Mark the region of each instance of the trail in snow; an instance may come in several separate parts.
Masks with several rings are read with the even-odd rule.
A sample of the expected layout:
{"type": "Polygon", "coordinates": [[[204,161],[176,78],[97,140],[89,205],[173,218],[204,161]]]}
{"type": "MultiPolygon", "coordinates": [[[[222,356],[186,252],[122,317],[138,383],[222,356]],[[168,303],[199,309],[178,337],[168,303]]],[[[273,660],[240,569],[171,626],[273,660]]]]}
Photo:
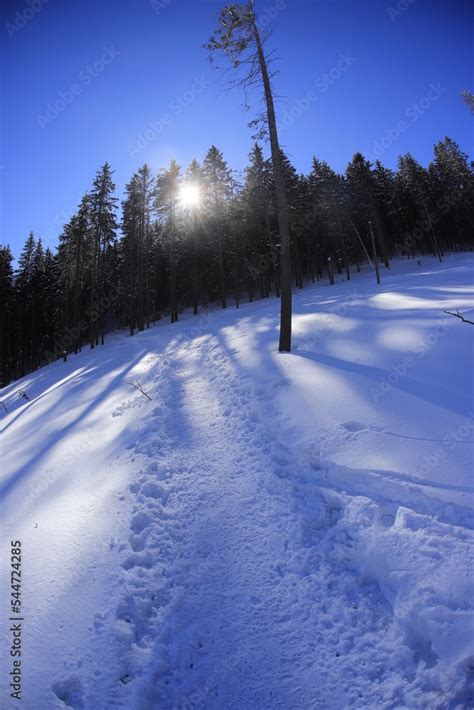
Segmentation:
{"type": "MultiPolygon", "coordinates": [[[[120,668],[122,687],[116,682],[116,703],[148,710],[159,708],[273,708],[405,707],[441,707],[455,685],[460,685],[456,702],[468,696],[471,681],[463,682],[463,673],[447,673],[440,683],[436,652],[415,628],[403,647],[391,607],[372,573],[361,581],[354,559],[359,527],[368,522],[382,533],[395,524],[395,506],[378,506],[367,500],[335,494],[320,481],[295,480],[293,454],[279,441],[278,414],[266,391],[233,372],[228,356],[212,337],[169,355],[174,364],[156,377],[155,390],[164,402],[153,411],[154,420],[143,437],[139,432],[133,455],[142,462],[142,473],[130,487],[137,500],[131,524],[130,551],[123,563],[125,593],[117,609],[116,633],[123,643],[120,668]]],[[[409,514],[405,527],[408,535],[427,524],[423,517],[409,514]]],[[[272,382],[273,388],[285,387],[285,380],[272,382]]]]}
{"type": "Polygon", "coordinates": [[[184,709],[334,710],[339,708],[460,710],[474,706],[473,513],[472,456],[473,424],[468,383],[472,382],[472,332],[452,318],[445,322],[443,308],[473,309],[472,265],[464,254],[440,266],[434,259],[421,269],[409,262],[395,263],[378,290],[368,274],[331,288],[315,286],[295,295],[294,350],[290,356],[276,354],[277,300],[270,300],[153,329],[130,339],[120,334],[102,349],[53,364],[1,393],[11,412],[3,418],[1,488],[6,537],[23,540],[25,552],[24,706],[29,710],[95,709],[166,710],[184,709]],[[139,378],[153,401],[146,400],[127,383],[139,378]],[[27,405],[14,399],[19,386],[27,389],[32,399],[27,405]]]}

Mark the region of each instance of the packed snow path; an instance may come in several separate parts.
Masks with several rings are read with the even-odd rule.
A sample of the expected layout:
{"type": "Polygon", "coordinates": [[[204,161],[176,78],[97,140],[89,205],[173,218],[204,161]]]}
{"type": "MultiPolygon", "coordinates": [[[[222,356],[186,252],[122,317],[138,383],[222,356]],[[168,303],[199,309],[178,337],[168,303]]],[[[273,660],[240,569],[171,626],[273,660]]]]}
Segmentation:
{"type": "MultiPolygon", "coordinates": [[[[175,403],[165,418],[158,410],[154,431],[170,430],[170,449],[157,442],[153,433],[135,446],[135,452],[150,458],[142,477],[131,488],[138,496],[138,511],[132,519],[131,555],[123,563],[129,571],[126,600],[121,608],[121,618],[154,646],[137,698],[139,707],[254,708],[311,708],[318,697],[319,707],[335,707],[331,704],[337,696],[339,706],[357,702],[365,690],[345,653],[352,646],[373,649],[366,661],[371,674],[380,666],[380,653],[391,617],[387,604],[374,589],[358,590],[355,580],[344,574],[337,560],[325,564],[324,539],[329,540],[328,530],[340,517],[339,502],[291,483],[291,456],[264,422],[272,422],[275,413],[245,379],[229,371],[228,358],[216,344],[199,343],[166,371],[166,399],[175,403]],[[186,413],[187,421],[180,421],[179,435],[173,437],[175,409],[186,413]],[[318,639],[315,635],[312,619],[324,620],[318,639]],[[152,599],[159,569],[160,595],[152,599]],[[347,622],[352,626],[349,636],[345,631],[347,622]]],[[[128,679],[141,674],[141,656],[132,656],[122,669],[128,679]]]]}
{"type": "Polygon", "coordinates": [[[472,333],[442,314],[443,308],[473,308],[472,270],[453,256],[451,264],[421,270],[406,262],[385,279],[380,293],[366,275],[334,288],[308,288],[296,297],[295,350],[290,356],[274,353],[277,301],[260,303],[150,331],[130,340],[121,337],[95,354],[84,353],[24,379],[36,400],[3,419],[10,452],[29,434],[36,460],[13,467],[6,458],[6,534],[23,538],[26,551],[43,559],[24,584],[31,620],[25,647],[25,707],[29,708],[236,709],[471,708],[473,701],[472,594],[472,446],[474,427],[468,404],[472,333]],[[447,358],[456,355],[459,367],[446,390],[436,382],[447,358]],[[377,361],[364,339],[373,330],[389,352],[377,361]],[[412,365],[406,359],[427,337],[431,343],[412,365]],[[386,322],[408,304],[410,313],[400,325],[386,322]],[[139,377],[152,402],[126,384],[139,377]],[[49,418],[41,436],[34,432],[42,417],[49,418]],[[50,401],[60,388],[66,388],[66,397],[50,401]]]}

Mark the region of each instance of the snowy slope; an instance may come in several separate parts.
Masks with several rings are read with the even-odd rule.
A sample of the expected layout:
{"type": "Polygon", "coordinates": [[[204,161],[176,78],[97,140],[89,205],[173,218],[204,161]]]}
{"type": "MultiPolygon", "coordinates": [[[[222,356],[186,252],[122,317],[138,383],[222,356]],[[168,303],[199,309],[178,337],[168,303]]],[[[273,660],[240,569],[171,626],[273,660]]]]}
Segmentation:
{"type": "MultiPolygon", "coordinates": [[[[3,539],[23,541],[23,707],[33,710],[64,708],[208,709],[474,708],[473,385],[474,328],[442,312],[447,309],[474,315],[473,259],[456,254],[440,264],[433,259],[395,262],[378,288],[370,271],[332,287],[316,284],[295,294],[294,353],[277,354],[278,300],[271,299],[160,325],[131,339],[122,333],[94,353],[87,351],[34,373],[0,392],[9,413],[2,418],[2,462],[0,476],[3,539]],[[138,378],[151,398],[150,402],[128,384],[138,378]],[[32,401],[18,399],[18,389],[26,390],[32,401]]],[[[7,614],[7,551],[2,552],[2,613],[7,614]]],[[[2,673],[1,707],[9,708],[7,681],[2,673]]],[[[10,637],[5,625],[2,631],[2,657],[10,637]]]]}

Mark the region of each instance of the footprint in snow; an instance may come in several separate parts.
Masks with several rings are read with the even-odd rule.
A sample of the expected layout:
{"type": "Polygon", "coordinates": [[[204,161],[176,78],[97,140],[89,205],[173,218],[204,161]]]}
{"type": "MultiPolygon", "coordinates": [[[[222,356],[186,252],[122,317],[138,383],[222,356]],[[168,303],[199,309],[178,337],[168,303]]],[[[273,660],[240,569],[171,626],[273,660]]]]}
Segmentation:
{"type": "Polygon", "coordinates": [[[133,531],[138,534],[140,533],[153,522],[151,518],[146,512],[140,511],[134,515],[131,521],[131,525],[130,526],[133,531]]]}
{"type": "Polygon", "coordinates": [[[81,710],[85,707],[84,702],[84,693],[81,681],[78,677],[74,676],[67,679],[63,679],[55,683],[52,687],[52,689],[56,696],[67,706],[76,710],[81,710]]]}
{"type": "Polygon", "coordinates": [[[169,495],[169,491],[162,485],[154,481],[150,480],[141,486],[140,490],[140,494],[150,498],[156,499],[161,501],[163,505],[166,505],[169,495]]]}
{"type": "Polygon", "coordinates": [[[153,565],[153,559],[151,553],[147,550],[139,552],[135,552],[129,555],[126,560],[121,564],[122,568],[128,570],[134,567],[141,567],[150,569],[153,565]]]}
{"type": "Polygon", "coordinates": [[[375,426],[368,426],[359,422],[355,421],[350,421],[342,424],[341,427],[347,431],[352,433],[356,433],[362,431],[373,431],[378,432],[383,431],[383,427],[375,426]]]}

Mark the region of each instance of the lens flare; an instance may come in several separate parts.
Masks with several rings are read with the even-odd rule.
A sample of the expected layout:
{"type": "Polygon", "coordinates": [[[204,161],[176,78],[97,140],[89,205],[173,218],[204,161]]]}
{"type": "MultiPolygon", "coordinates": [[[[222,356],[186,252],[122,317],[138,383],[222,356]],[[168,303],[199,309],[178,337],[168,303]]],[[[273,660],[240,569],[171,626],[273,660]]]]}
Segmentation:
{"type": "Polygon", "coordinates": [[[179,194],[181,203],[185,206],[191,207],[196,206],[200,203],[201,199],[201,195],[198,186],[191,184],[183,184],[180,188],[180,192],[179,194]]]}

